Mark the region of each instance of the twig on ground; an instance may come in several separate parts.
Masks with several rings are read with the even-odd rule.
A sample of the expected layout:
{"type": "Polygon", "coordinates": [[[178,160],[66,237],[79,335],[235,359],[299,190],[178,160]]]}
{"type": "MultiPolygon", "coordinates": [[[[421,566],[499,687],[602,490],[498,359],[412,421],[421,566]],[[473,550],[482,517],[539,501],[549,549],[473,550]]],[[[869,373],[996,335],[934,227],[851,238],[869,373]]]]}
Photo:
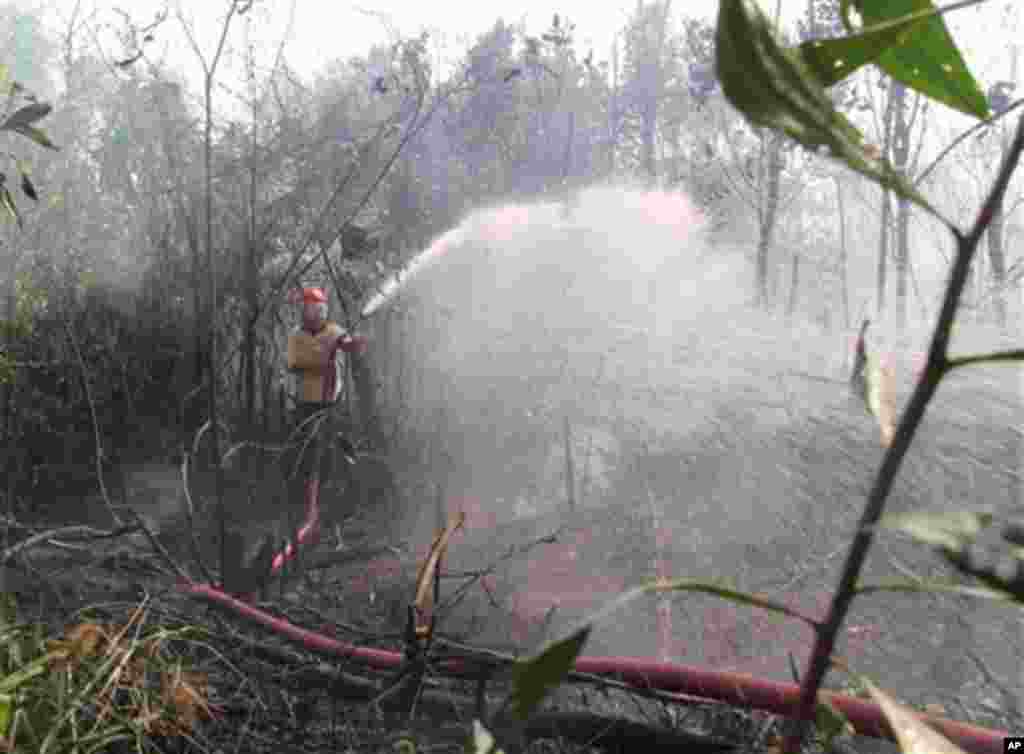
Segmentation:
{"type": "Polygon", "coordinates": [[[566,531],[568,527],[560,526],[555,531],[537,538],[523,545],[512,545],[496,560],[482,569],[476,571],[449,573],[442,574],[440,578],[466,578],[466,583],[460,585],[453,594],[438,606],[438,617],[443,617],[450,608],[459,601],[471,586],[479,582],[491,600],[492,606],[497,607],[497,603],[483,579],[487,576],[492,575],[500,564],[512,559],[518,555],[526,554],[535,547],[541,544],[550,544],[558,542],[558,536],[566,531]]]}
{"type": "Polygon", "coordinates": [[[965,654],[975,665],[984,677],[987,684],[996,689],[1003,698],[1004,708],[1003,712],[1019,721],[1021,716],[1017,700],[1017,696],[1012,689],[996,676],[984,661],[971,647],[967,646],[964,650],[965,654]]]}
{"type": "Polygon", "coordinates": [[[149,542],[152,548],[160,557],[176,574],[181,581],[186,582],[191,582],[191,579],[183,569],[172,557],[156,537],[145,524],[141,516],[135,511],[136,523],[137,525],[149,542]]]}
{"type": "Polygon", "coordinates": [[[140,523],[130,525],[123,525],[112,531],[99,530],[87,525],[78,525],[62,527],[38,533],[30,536],[9,547],[0,554],[0,564],[5,563],[24,551],[37,546],[49,544],[60,544],[60,538],[76,538],[87,541],[94,541],[115,538],[134,533],[143,529],[140,523]]]}

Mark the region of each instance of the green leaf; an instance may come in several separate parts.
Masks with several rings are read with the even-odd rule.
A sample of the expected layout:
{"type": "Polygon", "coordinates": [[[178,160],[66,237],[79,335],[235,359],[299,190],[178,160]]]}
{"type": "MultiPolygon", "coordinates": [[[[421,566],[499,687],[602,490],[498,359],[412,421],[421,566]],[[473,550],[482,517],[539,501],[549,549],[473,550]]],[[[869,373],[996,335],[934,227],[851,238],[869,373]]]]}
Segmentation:
{"type": "Polygon", "coordinates": [[[464,751],[468,754],[504,754],[502,750],[496,748],[496,741],[494,737],[480,720],[474,718],[472,737],[467,741],[464,751]]]}
{"type": "MultiPolygon", "coordinates": [[[[890,514],[883,517],[878,525],[882,528],[904,531],[917,540],[937,547],[944,559],[962,573],[976,578],[989,588],[961,587],[952,589],[948,586],[922,583],[916,585],[914,591],[956,591],[974,596],[1003,601],[1024,602],[1024,549],[1019,540],[1022,533],[1018,522],[1009,522],[998,532],[991,528],[994,520],[992,514],[967,511],[955,511],[946,513],[918,513],[890,514]]],[[[858,588],[861,593],[884,589],[910,591],[904,586],[887,584],[883,586],[858,588]]]]}
{"type": "Polygon", "coordinates": [[[15,672],[8,675],[0,680],[0,693],[7,693],[15,690],[23,684],[45,673],[49,662],[57,656],[53,652],[45,656],[40,657],[15,672]]]}
{"type": "Polygon", "coordinates": [[[17,668],[23,666],[28,660],[28,658],[31,654],[31,648],[27,646],[27,643],[22,635],[23,632],[18,632],[12,635],[12,640],[6,645],[10,667],[17,668]]]}
{"type": "Polygon", "coordinates": [[[415,738],[408,735],[403,735],[392,743],[392,750],[397,754],[416,754],[417,750],[415,738]]]}
{"type": "Polygon", "coordinates": [[[591,630],[591,625],[584,625],[565,638],[551,642],[534,658],[517,662],[513,669],[513,688],[510,700],[512,714],[521,721],[525,721],[550,690],[559,685],[571,668],[586,642],[591,630]]]}
{"type": "Polygon", "coordinates": [[[22,173],[21,187],[24,194],[34,201],[38,201],[38,194],[33,184],[27,174],[22,173]]]}
{"type": "Polygon", "coordinates": [[[778,40],[769,21],[752,0],[721,0],[716,35],[716,68],[725,96],[755,126],[778,129],[811,150],[818,151],[824,149],[856,171],[880,183],[949,224],[885,159],[873,159],[865,150],[863,138],[858,129],[836,110],[820,81],[796,51],[785,49],[778,40]]]}
{"type": "Polygon", "coordinates": [[[968,586],[952,582],[923,581],[919,582],[893,581],[886,581],[873,584],[858,585],[855,589],[856,593],[863,595],[879,592],[936,593],[946,593],[1012,604],[1016,604],[1021,601],[1005,589],[968,586]]]}
{"type": "Polygon", "coordinates": [[[80,740],[80,744],[86,742],[90,744],[89,748],[83,750],[83,754],[90,754],[114,751],[113,744],[123,742],[129,745],[128,750],[140,751],[144,750],[137,740],[137,737],[117,730],[107,733],[99,733],[91,737],[87,737],[84,742],[80,740]],[[129,746],[133,743],[137,744],[134,749],[129,746]]]}
{"type": "Polygon", "coordinates": [[[699,592],[723,598],[741,604],[745,604],[767,610],[771,613],[806,621],[806,617],[784,604],[773,601],[760,595],[742,592],[730,586],[719,583],[687,579],[656,579],[625,591],[593,613],[584,621],[584,625],[591,626],[603,620],[638,598],[653,594],[674,591],[699,592]]]}
{"type": "Polygon", "coordinates": [[[0,694],[0,738],[6,738],[9,734],[10,728],[14,713],[14,699],[12,695],[6,694],[0,694]]]}
{"type": "Polygon", "coordinates": [[[704,593],[720,597],[735,603],[749,605],[794,618],[802,618],[800,614],[784,604],[773,601],[760,595],[743,592],[734,588],[715,583],[688,579],[670,579],[666,580],[657,580],[644,585],[644,589],[650,592],[683,591],[704,593]]]}
{"type": "Polygon", "coordinates": [[[14,380],[16,373],[16,368],[15,361],[7,354],[0,351],[0,385],[10,384],[14,380]]]}
{"type": "Polygon", "coordinates": [[[12,130],[16,131],[29,126],[45,117],[52,111],[52,107],[46,103],[34,103],[21,108],[10,115],[0,126],[0,130],[12,130]]]}
{"type": "Polygon", "coordinates": [[[1003,350],[989,353],[965,355],[947,358],[947,370],[957,369],[974,364],[994,364],[1020,361],[1024,360],[1024,350],[1020,349],[1013,349],[1009,350],[1003,350]]]}
{"type": "Polygon", "coordinates": [[[15,598],[13,594],[9,593],[0,592],[0,629],[5,629],[15,625],[17,621],[17,607],[15,598]]]}
{"type": "Polygon", "coordinates": [[[954,551],[960,551],[982,531],[993,523],[992,514],[967,511],[951,511],[942,513],[924,512],[913,512],[882,515],[877,524],[877,528],[905,532],[917,541],[954,551]]]}
{"type": "Polygon", "coordinates": [[[59,152],[59,147],[53,143],[43,131],[33,126],[26,125],[15,128],[9,129],[20,134],[42,146],[59,152]]]}
{"type": "Polygon", "coordinates": [[[20,230],[23,228],[23,221],[20,214],[17,209],[10,191],[5,188],[0,188],[0,204],[17,223],[20,230]]]}
{"type": "Polygon", "coordinates": [[[864,65],[875,62],[886,50],[905,42],[909,35],[915,32],[923,20],[935,15],[936,11],[934,8],[915,13],[890,22],[875,25],[868,29],[840,38],[808,41],[800,45],[797,50],[802,59],[814,72],[825,87],[833,86],[864,65]]]}
{"type": "Polygon", "coordinates": [[[1015,547],[1002,551],[983,548],[974,548],[964,547],[958,550],[943,548],[940,551],[944,558],[960,572],[976,578],[991,589],[1009,597],[1016,602],[1024,602],[1024,548],[1015,547]]]}
{"type": "MultiPolygon", "coordinates": [[[[960,52],[948,31],[944,19],[939,15],[931,15],[904,43],[891,48],[878,58],[877,65],[888,75],[930,98],[966,114],[979,118],[987,118],[990,114],[987,99],[966,65],[960,52]]],[[[919,12],[936,10],[932,0],[852,0],[863,21],[865,29],[886,21],[890,21],[919,12]]]]}
{"type": "Polygon", "coordinates": [[[832,751],[832,741],[839,736],[847,733],[851,734],[855,732],[847,717],[823,697],[819,696],[815,709],[816,727],[820,736],[824,742],[826,751],[832,751]]]}

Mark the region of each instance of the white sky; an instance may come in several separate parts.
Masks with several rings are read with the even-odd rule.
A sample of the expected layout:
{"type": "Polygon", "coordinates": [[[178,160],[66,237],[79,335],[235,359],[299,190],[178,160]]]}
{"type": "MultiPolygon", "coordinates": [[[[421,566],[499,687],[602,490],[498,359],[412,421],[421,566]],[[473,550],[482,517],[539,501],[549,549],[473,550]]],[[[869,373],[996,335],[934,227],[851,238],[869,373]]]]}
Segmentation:
{"type": "MultiPolygon", "coordinates": [[[[549,27],[554,11],[576,24],[576,39],[581,55],[593,47],[596,61],[607,59],[614,38],[636,6],[637,0],[512,0],[358,0],[257,0],[248,16],[235,20],[218,76],[221,87],[215,107],[223,115],[241,114],[240,99],[231,98],[230,90],[240,92],[247,35],[254,47],[258,68],[268,71],[283,40],[286,59],[307,83],[332,60],[364,55],[372,44],[389,41],[389,28],[407,36],[425,29],[435,31],[432,55],[451,62],[501,16],[508,22],[525,21],[529,32],[538,33],[549,27]]],[[[110,59],[122,54],[114,30],[124,27],[116,8],[128,9],[138,23],[149,22],[157,11],[170,5],[171,16],[157,32],[157,42],[146,47],[148,56],[184,73],[196,99],[202,90],[200,68],[173,11],[178,8],[191,20],[204,56],[209,60],[216,47],[222,19],[231,0],[20,0],[20,5],[42,8],[48,28],[62,37],[77,6],[81,30],[80,45],[95,46],[97,41],[110,59]]],[[[1016,0],[988,0],[978,6],[950,14],[946,20],[983,88],[1009,75],[1009,41],[1018,36],[1016,0]]],[[[673,15],[705,18],[713,22],[717,12],[718,0],[674,0],[673,15]]],[[[784,27],[790,28],[805,11],[807,0],[759,0],[766,11],[773,15],[779,2],[784,27]]],[[[952,128],[967,126],[966,119],[945,115],[952,128]]]]}
{"type": "MultiPolygon", "coordinates": [[[[372,43],[387,41],[388,33],[383,19],[401,33],[412,34],[422,29],[442,29],[452,58],[472,39],[489,29],[500,15],[510,22],[525,20],[530,31],[536,33],[548,27],[555,11],[577,24],[576,36],[583,53],[593,45],[596,59],[606,59],[614,36],[636,6],[636,0],[597,2],[593,0],[484,0],[362,0],[257,0],[250,15],[252,39],[258,40],[257,57],[268,66],[282,37],[287,37],[286,55],[295,68],[309,77],[331,59],[364,54],[372,43]],[[286,35],[293,8],[292,33],[286,35]]],[[[30,0],[21,4],[44,9],[48,25],[55,31],[63,31],[76,6],[80,7],[79,18],[86,18],[110,54],[116,54],[115,38],[103,24],[120,25],[120,17],[112,10],[120,6],[142,23],[168,3],[150,0],[30,0]]],[[[1008,0],[990,0],[982,5],[949,15],[958,41],[980,69],[987,69],[1010,36],[1003,15],[1008,0]],[[966,26],[968,34],[957,33],[966,26]]],[[[204,54],[212,53],[222,18],[230,0],[168,0],[172,8],[179,7],[196,22],[204,54]]],[[[158,33],[158,41],[146,51],[190,73],[197,70],[178,23],[172,18],[158,33]]],[[[675,0],[674,13],[713,20],[717,10],[717,0],[675,0]]],[[[780,0],[784,25],[788,25],[806,9],[806,0],[780,0]]],[[[246,23],[237,21],[229,41],[238,52],[243,48],[246,23]]],[[[763,8],[774,15],[777,0],[761,0],[763,8]]]]}

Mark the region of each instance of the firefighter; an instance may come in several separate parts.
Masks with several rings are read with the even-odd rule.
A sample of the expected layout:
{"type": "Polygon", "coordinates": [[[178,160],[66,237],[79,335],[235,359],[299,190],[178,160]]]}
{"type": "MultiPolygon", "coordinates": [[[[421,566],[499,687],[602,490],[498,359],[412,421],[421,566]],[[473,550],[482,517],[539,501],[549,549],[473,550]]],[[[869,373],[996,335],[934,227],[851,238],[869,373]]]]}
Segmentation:
{"type": "MultiPolygon", "coordinates": [[[[295,453],[291,453],[285,472],[291,479],[289,495],[294,504],[301,506],[304,500],[305,482],[310,478],[319,443],[323,442],[327,432],[319,431],[321,421],[329,418],[329,409],[339,397],[344,373],[340,353],[360,351],[365,345],[365,339],[359,336],[352,336],[338,324],[327,319],[328,309],[327,297],[321,288],[305,288],[292,299],[302,304],[302,326],[289,337],[287,353],[287,368],[297,376],[297,390],[292,441],[298,454],[298,463],[294,463],[295,453]]],[[[332,452],[328,442],[321,452],[320,479],[325,484],[330,478],[332,452]]],[[[349,444],[347,452],[352,452],[349,444]]]]}

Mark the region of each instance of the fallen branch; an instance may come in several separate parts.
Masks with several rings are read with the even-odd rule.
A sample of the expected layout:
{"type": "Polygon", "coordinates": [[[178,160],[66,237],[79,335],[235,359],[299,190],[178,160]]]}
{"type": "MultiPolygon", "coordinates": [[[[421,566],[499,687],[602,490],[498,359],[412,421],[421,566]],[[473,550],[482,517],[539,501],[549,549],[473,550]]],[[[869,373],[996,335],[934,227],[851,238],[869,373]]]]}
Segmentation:
{"type": "Polygon", "coordinates": [[[111,531],[106,531],[85,525],[68,526],[50,530],[31,535],[4,550],[0,555],[0,564],[4,564],[31,548],[44,545],[61,545],[60,540],[70,538],[82,541],[95,541],[116,538],[141,531],[144,527],[138,524],[123,525],[111,531]]]}
{"type": "Polygon", "coordinates": [[[135,511],[136,525],[142,532],[147,539],[154,551],[175,573],[181,581],[189,578],[187,574],[173,558],[144,523],[141,516],[135,511]]]}

